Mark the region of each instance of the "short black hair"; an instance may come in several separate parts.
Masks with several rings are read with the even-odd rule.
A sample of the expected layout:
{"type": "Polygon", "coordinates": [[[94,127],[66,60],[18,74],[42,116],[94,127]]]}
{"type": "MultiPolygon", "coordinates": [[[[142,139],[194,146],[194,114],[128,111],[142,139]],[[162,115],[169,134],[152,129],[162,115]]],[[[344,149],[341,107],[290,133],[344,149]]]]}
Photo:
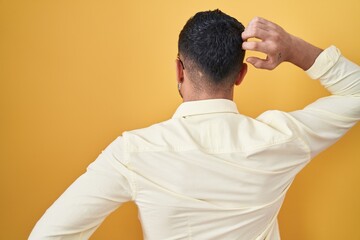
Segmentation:
{"type": "Polygon", "coordinates": [[[189,19],[180,33],[178,44],[178,50],[180,55],[184,58],[185,67],[186,69],[186,61],[190,62],[196,65],[206,76],[210,80],[212,85],[218,85],[230,80],[235,80],[235,78],[240,71],[244,58],[245,52],[242,48],[243,41],[241,35],[244,30],[244,26],[239,21],[217,9],[212,11],[199,12],[189,19]]]}

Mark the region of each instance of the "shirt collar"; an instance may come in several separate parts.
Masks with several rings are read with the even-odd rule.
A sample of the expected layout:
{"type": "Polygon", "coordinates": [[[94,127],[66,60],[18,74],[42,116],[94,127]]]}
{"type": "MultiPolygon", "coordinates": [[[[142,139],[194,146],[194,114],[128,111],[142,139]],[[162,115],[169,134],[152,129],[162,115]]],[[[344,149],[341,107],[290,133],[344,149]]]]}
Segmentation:
{"type": "Polygon", "coordinates": [[[236,105],[233,101],[226,99],[210,99],[208,100],[189,101],[181,104],[177,109],[172,118],[179,118],[197,115],[215,113],[239,113],[236,105]]]}

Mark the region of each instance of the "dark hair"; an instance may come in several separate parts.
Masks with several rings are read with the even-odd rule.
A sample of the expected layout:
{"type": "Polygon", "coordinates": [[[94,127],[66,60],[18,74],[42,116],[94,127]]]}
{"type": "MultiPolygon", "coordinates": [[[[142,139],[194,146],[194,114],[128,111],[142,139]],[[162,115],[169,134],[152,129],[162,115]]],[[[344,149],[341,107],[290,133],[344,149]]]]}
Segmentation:
{"type": "Polygon", "coordinates": [[[185,70],[186,68],[186,62],[194,64],[200,70],[205,74],[212,84],[218,85],[226,81],[231,81],[235,80],[236,75],[240,72],[245,53],[242,47],[242,39],[241,34],[244,30],[244,26],[234,18],[218,10],[199,12],[187,21],[179,36],[178,47],[179,54],[184,58],[185,70]]]}

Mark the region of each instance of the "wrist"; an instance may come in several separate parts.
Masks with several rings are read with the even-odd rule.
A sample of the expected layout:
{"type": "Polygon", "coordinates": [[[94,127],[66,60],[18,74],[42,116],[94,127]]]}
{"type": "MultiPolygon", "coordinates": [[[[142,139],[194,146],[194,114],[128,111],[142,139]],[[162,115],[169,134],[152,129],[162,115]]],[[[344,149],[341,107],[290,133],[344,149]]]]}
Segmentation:
{"type": "Polygon", "coordinates": [[[309,69],[312,66],[316,59],[322,51],[323,50],[319,48],[295,36],[291,35],[291,47],[288,61],[297,66],[305,71],[309,69]]]}

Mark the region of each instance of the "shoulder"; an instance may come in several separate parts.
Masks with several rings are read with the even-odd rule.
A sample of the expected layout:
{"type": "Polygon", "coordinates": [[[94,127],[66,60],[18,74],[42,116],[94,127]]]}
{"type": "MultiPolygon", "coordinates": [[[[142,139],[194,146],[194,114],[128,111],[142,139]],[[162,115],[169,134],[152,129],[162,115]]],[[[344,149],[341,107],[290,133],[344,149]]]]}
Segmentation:
{"type": "Polygon", "coordinates": [[[256,118],[256,120],[267,125],[268,126],[284,134],[289,135],[293,135],[297,127],[296,126],[296,119],[292,117],[292,115],[287,112],[282,111],[278,110],[270,110],[263,113],[256,118]]]}
{"type": "Polygon", "coordinates": [[[158,148],[162,148],[166,145],[172,144],[172,141],[179,136],[178,132],[181,127],[179,127],[179,119],[170,119],[165,121],[154,124],[147,127],[123,132],[122,137],[124,142],[125,148],[129,151],[136,151],[150,149],[155,150],[158,148]]]}

